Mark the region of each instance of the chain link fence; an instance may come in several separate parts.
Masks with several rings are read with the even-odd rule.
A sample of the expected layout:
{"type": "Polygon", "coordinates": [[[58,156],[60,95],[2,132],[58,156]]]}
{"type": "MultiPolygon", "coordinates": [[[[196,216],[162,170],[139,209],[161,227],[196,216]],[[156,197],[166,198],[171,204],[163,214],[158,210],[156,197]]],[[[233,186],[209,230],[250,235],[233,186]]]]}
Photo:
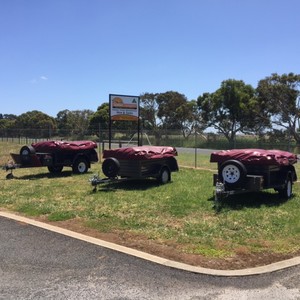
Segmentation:
{"type": "MultiPolygon", "coordinates": [[[[147,130],[143,130],[139,133],[133,130],[112,130],[111,135],[111,147],[118,148],[138,145],[138,137],[140,145],[167,146],[172,146],[178,148],[178,153],[188,153],[192,156],[190,165],[194,167],[198,167],[199,155],[206,153],[212,152],[203,150],[214,150],[238,148],[240,149],[245,148],[276,149],[295,153],[300,153],[295,141],[288,137],[285,139],[277,140],[268,136],[244,135],[237,135],[234,141],[230,142],[222,135],[215,133],[206,133],[192,132],[188,133],[177,130],[159,130],[153,131],[147,130]]],[[[21,145],[27,145],[44,140],[92,140],[98,143],[99,154],[101,159],[101,154],[104,150],[109,148],[109,130],[100,130],[93,134],[87,130],[83,130],[78,134],[71,130],[60,131],[60,135],[48,129],[15,129],[11,130],[7,129],[0,129],[0,142],[8,142],[17,143],[21,145]]]]}
{"type": "MultiPolygon", "coordinates": [[[[237,135],[233,142],[229,142],[222,134],[212,133],[204,133],[194,132],[188,133],[177,130],[155,130],[157,131],[144,130],[140,131],[139,135],[137,131],[131,130],[118,130],[111,131],[111,141],[118,144],[122,147],[130,145],[138,145],[138,137],[140,137],[140,145],[153,145],[158,146],[165,145],[177,147],[215,149],[250,148],[276,149],[294,152],[297,151],[296,143],[291,137],[275,139],[268,136],[246,135],[237,135]]],[[[93,134],[88,130],[83,130],[79,133],[75,133],[71,130],[60,130],[59,134],[47,129],[33,129],[0,129],[0,141],[15,142],[22,144],[27,144],[42,140],[82,140],[87,139],[95,141],[105,145],[109,140],[109,130],[100,130],[93,134]]]]}

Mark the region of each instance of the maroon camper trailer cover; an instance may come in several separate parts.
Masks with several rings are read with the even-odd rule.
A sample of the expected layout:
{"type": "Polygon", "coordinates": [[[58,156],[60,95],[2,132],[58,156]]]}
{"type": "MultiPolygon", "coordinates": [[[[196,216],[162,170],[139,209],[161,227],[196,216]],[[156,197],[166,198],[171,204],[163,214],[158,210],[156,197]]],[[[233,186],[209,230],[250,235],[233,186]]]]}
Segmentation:
{"type": "Polygon", "coordinates": [[[140,146],[136,147],[120,148],[115,149],[105,150],[103,152],[103,158],[107,158],[111,157],[122,160],[140,160],[157,159],[170,157],[177,156],[177,152],[176,148],[167,146],[140,146]]]}
{"type": "Polygon", "coordinates": [[[32,144],[32,146],[35,150],[37,152],[43,152],[47,153],[48,152],[63,151],[67,151],[72,150],[70,151],[79,150],[88,150],[92,149],[97,148],[97,144],[95,142],[91,141],[56,141],[52,140],[54,141],[46,141],[35,143],[32,144]]]}
{"type": "Polygon", "coordinates": [[[278,150],[251,149],[235,149],[231,150],[223,150],[211,153],[210,162],[222,163],[228,160],[237,160],[241,162],[246,165],[274,165],[285,166],[297,163],[297,155],[289,152],[278,150]]]}

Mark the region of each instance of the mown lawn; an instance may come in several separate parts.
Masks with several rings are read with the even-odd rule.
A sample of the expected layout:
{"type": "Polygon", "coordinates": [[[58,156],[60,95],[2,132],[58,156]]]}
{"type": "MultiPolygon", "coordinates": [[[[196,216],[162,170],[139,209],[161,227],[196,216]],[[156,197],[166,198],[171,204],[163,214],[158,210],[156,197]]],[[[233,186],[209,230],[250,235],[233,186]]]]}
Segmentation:
{"type": "MultiPolygon", "coordinates": [[[[300,251],[300,188],[298,182],[293,186],[294,196],[288,201],[281,200],[276,192],[270,190],[259,193],[244,194],[225,199],[220,211],[216,212],[213,206],[212,170],[181,168],[179,172],[172,173],[172,182],[165,185],[159,185],[156,180],[130,181],[98,186],[96,193],[88,181],[95,172],[101,174],[101,165],[97,162],[87,174],[81,175],[73,175],[70,168],[66,168],[59,177],[49,174],[47,168],[38,168],[18,169],[14,170],[14,179],[6,181],[4,169],[0,179],[0,209],[14,211],[30,217],[42,217],[46,220],[54,222],[73,219],[80,220],[82,225],[105,233],[114,232],[127,232],[161,244],[174,242],[182,252],[200,255],[210,258],[224,258],[233,257],[241,251],[245,253],[259,253],[292,254],[300,251]]],[[[20,145],[1,142],[0,147],[0,165],[5,164],[9,158],[9,151],[19,151],[20,145]]],[[[198,166],[209,169],[217,167],[209,162],[209,156],[205,155],[199,159],[198,166]]],[[[194,159],[186,155],[182,155],[178,160],[181,165],[186,165],[194,159]]],[[[297,166],[298,176],[300,176],[299,167],[297,166]]]]}

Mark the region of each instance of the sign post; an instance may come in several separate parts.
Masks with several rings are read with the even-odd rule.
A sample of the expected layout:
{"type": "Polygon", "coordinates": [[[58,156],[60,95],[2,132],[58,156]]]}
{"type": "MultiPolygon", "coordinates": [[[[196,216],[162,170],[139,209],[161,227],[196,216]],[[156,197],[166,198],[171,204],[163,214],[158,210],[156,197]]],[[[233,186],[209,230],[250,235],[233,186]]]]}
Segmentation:
{"type": "Polygon", "coordinates": [[[140,145],[140,127],[139,108],[139,104],[140,98],[137,96],[110,94],[109,97],[109,110],[110,114],[109,123],[109,149],[111,149],[111,133],[112,121],[117,121],[121,120],[126,121],[137,121],[138,133],[138,145],[140,145]]]}

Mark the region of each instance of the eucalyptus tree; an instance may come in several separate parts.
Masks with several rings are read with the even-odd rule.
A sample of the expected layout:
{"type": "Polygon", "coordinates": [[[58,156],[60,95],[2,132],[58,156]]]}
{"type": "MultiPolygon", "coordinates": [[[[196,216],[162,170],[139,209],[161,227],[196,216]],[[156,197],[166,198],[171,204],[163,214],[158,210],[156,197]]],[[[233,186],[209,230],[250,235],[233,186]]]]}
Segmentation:
{"type": "Polygon", "coordinates": [[[158,93],[145,93],[140,95],[140,115],[142,122],[143,126],[145,129],[149,129],[155,132],[159,129],[161,125],[161,121],[158,117],[157,115],[159,106],[157,100],[158,93]]]}
{"type": "Polygon", "coordinates": [[[256,116],[257,104],[257,100],[255,94],[255,89],[250,85],[241,80],[228,79],[222,82],[220,88],[213,93],[205,93],[198,97],[197,101],[202,121],[206,124],[207,127],[212,127],[225,136],[231,147],[233,147],[236,135],[239,131],[245,133],[257,127],[258,120],[256,116]]]}
{"type": "Polygon", "coordinates": [[[93,113],[90,118],[89,123],[89,128],[91,131],[91,133],[96,135],[99,136],[99,132],[102,130],[108,130],[109,126],[109,104],[108,102],[104,102],[97,108],[96,112],[93,113]]]}
{"type": "Polygon", "coordinates": [[[8,137],[14,136],[19,133],[15,129],[15,125],[17,117],[17,115],[11,114],[0,114],[0,136],[5,137],[3,136],[8,137]]]}
{"type": "Polygon", "coordinates": [[[56,122],[54,118],[40,111],[34,110],[22,114],[18,116],[15,120],[14,124],[14,128],[22,135],[29,137],[38,138],[49,138],[56,129],[56,122]]]}
{"type": "Polygon", "coordinates": [[[77,138],[81,138],[85,136],[88,132],[89,125],[90,119],[94,112],[91,110],[86,109],[84,110],[77,110],[71,111],[67,109],[62,111],[58,112],[56,119],[58,127],[59,133],[61,135],[66,136],[64,135],[72,136],[77,138]]]}
{"type": "Polygon", "coordinates": [[[258,82],[257,92],[259,105],[263,110],[264,114],[259,114],[262,119],[267,116],[276,127],[285,129],[295,140],[299,146],[300,144],[300,74],[291,73],[279,75],[274,73],[258,82]]]}

